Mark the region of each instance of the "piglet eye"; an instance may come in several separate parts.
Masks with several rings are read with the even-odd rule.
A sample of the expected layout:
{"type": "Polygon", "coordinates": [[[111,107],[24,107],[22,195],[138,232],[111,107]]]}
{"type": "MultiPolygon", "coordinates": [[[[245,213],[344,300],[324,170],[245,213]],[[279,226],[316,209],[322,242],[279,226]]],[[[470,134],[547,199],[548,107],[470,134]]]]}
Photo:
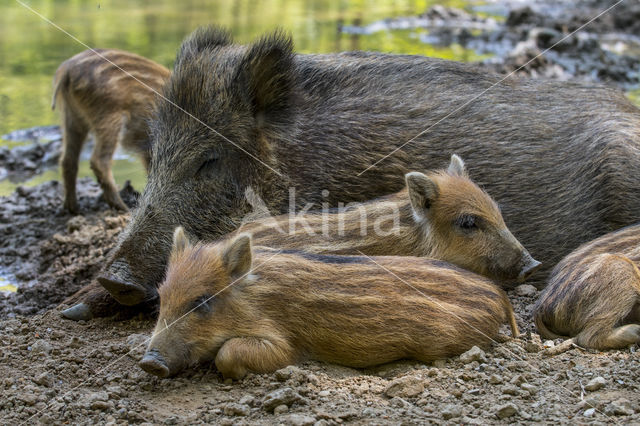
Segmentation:
{"type": "Polygon", "coordinates": [[[477,228],[477,221],[475,216],[471,215],[462,215],[457,219],[456,224],[458,227],[466,231],[469,231],[477,228]]]}
{"type": "Polygon", "coordinates": [[[203,295],[192,301],[189,307],[188,312],[195,312],[199,314],[207,314],[211,312],[211,306],[213,301],[213,297],[209,295],[203,295]]]}

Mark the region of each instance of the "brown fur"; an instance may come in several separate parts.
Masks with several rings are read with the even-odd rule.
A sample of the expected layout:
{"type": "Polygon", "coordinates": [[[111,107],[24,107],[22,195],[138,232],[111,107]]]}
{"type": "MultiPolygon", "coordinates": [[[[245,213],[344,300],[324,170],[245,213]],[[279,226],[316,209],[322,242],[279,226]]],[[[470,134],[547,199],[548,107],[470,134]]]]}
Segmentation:
{"type": "Polygon", "coordinates": [[[506,285],[517,279],[521,280],[539,265],[509,231],[496,204],[490,196],[469,179],[461,159],[454,155],[448,169],[425,174],[413,172],[406,175],[406,188],[395,194],[365,203],[352,205],[343,209],[310,212],[303,216],[281,215],[251,222],[241,226],[235,234],[250,233],[255,245],[279,248],[297,249],[322,254],[420,256],[443,260],[498,281],[506,285]]]}
{"type": "Polygon", "coordinates": [[[354,367],[367,367],[403,358],[412,358],[425,362],[457,355],[476,345],[485,346],[496,338],[500,325],[509,321],[514,336],[518,335],[512,308],[505,293],[489,280],[441,261],[420,258],[333,256],[312,254],[299,251],[282,252],[268,248],[252,248],[249,236],[245,234],[219,243],[190,245],[178,227],[165,281],[159,289],[161,304],[158,324],[142,365],[147,371],[154,371],[148,366],[160,361],[168,367],[162,375],[175,374],[185,366],[213,358],[224,377],[241,378],[249,371],[267,373],[304,359],[313,359],[354,367]]]}
{"type": "Polygon", "coordinates": [[[582,246],[565,258],[552,272],[549,284],[541,296],[534,309],[535,322],[541,334],[546,338],[573,337],[574,342],[580,346],[601,349],[622,348],[634,343],[640,342],[640,272],[638,268],[640,260],[640,225],[634,225],[604,236],[582,246]]]}
{"type": "Polygon", "coordinates": [[[99,56],[90,49],[74,56],[61,64],[55,73],[52,108],[59,107],[62,120],[63,146],[61,165],[65,189],[64,207],[74,213],[78,211],[75,188],[79,156],[84,142],[89,132],[94,132],[95,144],[91,158],[91,167],[104,192],[104,197],[111,207],[124,210],[128,209],[118,193],[111,169],[111,159],[118,143],[140,155],[145,166],[149,169],[150,151],[147,120],[150,116],[157,92],[161,89],[169,75],[168,69],[150,60],[128,52],[112,49],[98,49],[99,56]]]}

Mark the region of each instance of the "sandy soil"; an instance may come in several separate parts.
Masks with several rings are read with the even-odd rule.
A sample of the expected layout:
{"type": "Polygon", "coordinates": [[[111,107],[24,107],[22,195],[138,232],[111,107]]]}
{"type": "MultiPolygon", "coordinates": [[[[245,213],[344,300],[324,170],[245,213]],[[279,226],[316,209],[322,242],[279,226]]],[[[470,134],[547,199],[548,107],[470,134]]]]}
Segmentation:
{"type": "MultiPolygon", "coordinates": [[[[530,311],[539,291],[528,283],[509,292],[524,336],[429,365],[405,361],[361,371],[312,361],[267,375],[251,375],[239,382],[224,381],[213,365],[198,366],[171,379],[158,379],[143,372],[136,364],[144,351],[146,339],[153,326],[153,315],[139,315],[132,319],[107,318],[78,323],[61,319],[59,303],[95,277],[129,216],[111,211],[101,199],[99,187],[90,179],[82,179],[78,189],[82,216],[71,216],[61,211],[61,186],[55,181],[32,188],[19,188],[12,196],[0,197],[0,271],[22,284],[17,294],[0,295],[0,424],[116,424],[139,423],[170,424],[221,424],[276,423],[297,425],[354,423],[365,424],[463,423],[468,424],[545,422],[550,423],[640,423],[640,360],[636,346],[621,351],[595,352],[577,348],[553,357],[546,357],[544,347],[554,346],[554,342],[541,342],[531,324],[530,311]]],[[[563,50],[533,63],[522,72],[533,77],[596,79],[625,88],[637,71],[638,59],[614,58],[602,53],[589,36],[563,50]],[[622,67],[626,72],[602,73],[595,57],[614,62],[609,71],[622,67]],[[594,62],[596,68],[571,68],[571,57],[594,62]]],[[[541,26],[557,32],[562,21],[573,27],[580,17],[570,20],[558,13],[545,17],[537,9],[510,15],[510,28],[501,28],[510,47],[500,60],[482,65],[507,73],[545,46],[556,33],[533,31],[541,26]]],[[[620,13],[599,21],[591,30],[599,41],[612,31],[634,33],[640,20],[640,8],[630,1],[620,13]]],[[[4,152],[0,164],[8,173],[39,169],[38,161],[52,156],[30,150],[28,156],[4,152]]],[[[463,14],[441,10],[424,14],[431,19],[453,20],[463,14]]],[[[135,204],[136,191],[128,186],[121,193],[129,205],[135,204]]],[[[490,35],[475,34],[467,42],[481,42],[490,35]]],[[[461,34],[449,30],[454,43],[461,34]]],[[[583,2],[597,7],[607,2],[583,2]]],[[[574,15],[587,13],[588,9],[577,9],[574,15]]]]}

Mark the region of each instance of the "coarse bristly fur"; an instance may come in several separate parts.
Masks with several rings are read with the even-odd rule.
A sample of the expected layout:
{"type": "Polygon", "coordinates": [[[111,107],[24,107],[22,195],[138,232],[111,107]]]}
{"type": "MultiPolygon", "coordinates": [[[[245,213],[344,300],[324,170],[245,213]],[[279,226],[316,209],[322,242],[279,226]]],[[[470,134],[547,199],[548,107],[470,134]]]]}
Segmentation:
{"type": "Polygon", "coordinates": [[[303,250],[311,253],[380,256],[420,256],[443,260],[498,281],[506,287],[523,280],[539,265],[508,229],[495,202],[468,177],[463,160],[453,154],[448,168],[427,173],[411,172],[405,176],[406,188],[395,194],[345,208],[311,212],[303,215],[286,214],[250,222],[240,227],[234,234],[250,233],[255,245],[277,248],[303,250]]]}
{"type": "MultiPolygon", "coordinates": [[[[165,92],[167,98],[196,117],[198,121],[167,102],[159,103],[152,124],[152,166],[139,205],[105,269],[101,282],[119,302],[132,305],[157,296],[157,285],[162,281],[171,246],[171,230],[180,224],[193,237],[211,242],[236,229],[251,208],[244,195],[250,186],[272,214],[289,212],[289,188],[295,188],[295,209],[301,209],[309,203],[338,207],[338,203],[361,202],[402,190],[405,173],[444,165],[452,152],[467,160],[471,176],[500,204],[505,223],[543,267],[531,278],[540,282],[559,260],[581,244],[620,227],[640,222],[640,112],[621,92],[593,84],[525,79],[508,79],[479,70],[471,65],[414,55],[396,55],[374,52],[349,52],[333,54],[293,54],[291,37],[275,31],[246,46],[231,42],[231,37],[219,28],[200,29],[184,41],[165,92]],[[480,92],[484,95],[468,105],[469,97],[480,92]]],[[[93,294],[101,294],[98,286],[81,299],[91,307],[93,294]]]]}
{"type": "Polygon", "coordinates": [[[63,148],[61,164],[65,190],[64,207],[72,213],[77,213],[78,209],[75,189],[80,152],[89,132],[95,135],[95,144],[90,161],[91,167],[104,192],[105,199],[111,207],[127,211],[126,206],[120,197],[111,170],[112,157],[118,144],[138,154],[147,169],[150,161],[151,151],[147,121],[151,115],[156,98],[156,92],[160,91],[170,73],[168,69],[148,59],[129,52],[113,49],[95,49],[82,52],[63,62],[55,72],[52,108],[59,107],[62,122],[63,148]]]}
{"type": "Polygon", "coordinates": [[[242,378],[247,372],[268,373],[304,359],[312,359],[354,367],[367,367],[405,358],[427,361],[455,356],[476,345],[485,347],[496,338],[501,324],[510,323],[514,337],[518,332],[512,308],[506,294],[489,280],[441,261],[410,257],[368,257],[320,255],[297,251],[282,252],[271,248],[252,247],[250,237],[244,234],[218,243],[190,245],[181,227],[175,233],[172,253],[165,280],[159,289],[161,302],[158,323],[141,366],[150,372],[163,376],[176,374],[185,366],[212,359],[225,377],[242,378]]]}
{"type": "Polygon", "coordinates": [[[540,297],[534,308],[534,318],[540,334],[547,338],[572,337],[574,342],[580,346],[601,349],[622,348],[640,341],[640,272],[638,268],[640,260],[640,224],[627,227],[599,238],[582,246],[562,260],[552,272],[548,285],[540,297]]]}

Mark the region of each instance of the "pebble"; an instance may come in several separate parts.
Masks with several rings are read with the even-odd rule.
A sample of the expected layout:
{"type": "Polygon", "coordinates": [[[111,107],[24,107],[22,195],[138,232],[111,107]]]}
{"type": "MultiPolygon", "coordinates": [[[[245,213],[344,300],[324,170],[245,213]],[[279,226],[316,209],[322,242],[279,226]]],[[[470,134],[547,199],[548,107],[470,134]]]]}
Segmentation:
{"type": "Polygon", "coordinates": [[[225,415],[230,416],[248,416],[250,413],[250,408],[248,405],[236,403],[230,403],[225,406],[223,411],[225,415]]]}
{"type": "Polygon", "coordinates": [[[591,417],[595,415],[595,408],[590,408],[586,410],[585,410],[583,414],[583,416],[587,417],[591,417]]]}
{"type": "Polygon", "coordinates": [[[289,410],[287,405],[283,404],[274,408],[273,413],[274,411],[274,415],[279,415],[287,413],[289,410]]]}
{"type": "Polygon", "coordinates": [[[522,383],[520,386],[522,389],[526,391],[532,396],[536,395],[538,392],[538,387],[537,387],[534,385],[527,383],[522,383]]]}
{"type": "Polygon", "coordinates": [[[475,361],[482,362],[486,362],[486,355],[484,351],[477,346],[473,346],[473,347],[459,356],[459,360],[465,364],[475,361]]]}
{"type": "Polygon", "coordinates": [[[449,404],[447,405],[446,405],[442,408],[441,413],[444,419],[447,420],[454,418],[460,417],[462,414],[462,408],[458,405],[449,404]]]}
{"type": "Polygon", "coordinates": [[[496,414],[500,419],[504,419],[512,416],[518,413],[518,408],[515,404],[511,403],[509,403],[504,405],[498,406],[495,410],[496,414]]]}
{"type": "Polygon", "coordinates": [[[33,380],[36,384],[48,387],[51,387],[53,384],[53,377],[51,373],[45,372],[35,377],[33,380]]]}
{"type": "Polygon", "coordinates": [[[308,426],[312,425],[316,422],[316,418],[308,415],[300,414],[291,414],[283,418],[279,419],[280,424],[295,426],[308,426]]]}
{"type": "Polygon", "coordinates": [[[606,384],[606,380],[603,377],[599,376],[590,380],[585,386],[585,390],[590,391],[596,391],[603,388],[606,384]]]}
{"type": "Polygon", "coordinates": [[[634,410],[632,409],[630,401],[624,398],[621,398],[617,400],[612,402],[605,407],[604,412],[607,415],[628,416],[634,414],[634,410]]]}
{"type": "Polygon", "coordinates": [[[128,336],[126,340],[127,345],[129,350],[128,356],[136,360],[141,360],[144,355],[146,351],[146,345],[148,340],[148,336],[141,334],[135,333],[128,336]]]}
{"type": "Polygon", "coordinates": [[[420,394],[424,391],[424,381],[418,377],[410,376],[406,376],[394,380],[388,384],[384,391],[385,395],[390,398],[397,397],[404,397],[402,398],[414,397],[420,394]]]}
{"type": "Polygon", "coordinates": [[[42,339],[38,339],[31,345],[31,349],[32,353],[36,354],[39,353],[48,354],[51,352],[52,348],[51,344],[47,341],[42,339]]]}
{"type": "Polygon", "coordinates": [[[300,381],[304,378],[304,373],[299,367],[293,366],[288,366],[276,371],[274,374],[276,379],[282,382],[287,380],[292,379],[300,381]]]}
{"type": "Polygon", "coordinates": [[[537,290],[533,285],[527,284],[523,284],[518,286],[517,286],[514,291],[519,296],[529,297],[530,296],[534,296],[537,294],[537,290]]]}
{"type": "Polygon", "coordinates": [[[267,411],[271,412],[278,406],[283,404],[288,406],[302,399],[300,395],[290,387],[285,387],[271,392],[266,395],[263,400],[263,408],[267,411]]]}
{"type": "Polygon", "coordinates": [[[503,383],[503,381],[502,377],[496,374],[492,374],[489,378],[489,383],[494,385],[497,384],[503,383]]]}

